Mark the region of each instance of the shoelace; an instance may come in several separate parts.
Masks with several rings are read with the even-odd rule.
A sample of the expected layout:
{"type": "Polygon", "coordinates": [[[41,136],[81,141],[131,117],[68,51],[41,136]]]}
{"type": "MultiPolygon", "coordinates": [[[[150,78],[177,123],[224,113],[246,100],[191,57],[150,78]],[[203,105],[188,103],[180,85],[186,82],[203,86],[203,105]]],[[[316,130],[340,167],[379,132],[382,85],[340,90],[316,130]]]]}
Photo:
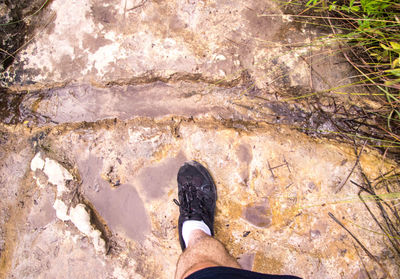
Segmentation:
{"type": "Polygon", "coordinates": [[[183,209],[183,212],[188,216],[197,214],[198,215],[202,216],[205,212],[205,207],[204,205],[205,201],[203,197],[198,197],[200,196],[196,195],[197,192],[194,186],[189,183],[184,185],[183,186],[182,193],[184,201],[180,202],[174,198],[173,200],[176,205],[183,209]],[[198,206],[200,210],[200,212],[198,212],[197,207],[192,207],[192,203],[196,200],[198,201],[198,206]]]}

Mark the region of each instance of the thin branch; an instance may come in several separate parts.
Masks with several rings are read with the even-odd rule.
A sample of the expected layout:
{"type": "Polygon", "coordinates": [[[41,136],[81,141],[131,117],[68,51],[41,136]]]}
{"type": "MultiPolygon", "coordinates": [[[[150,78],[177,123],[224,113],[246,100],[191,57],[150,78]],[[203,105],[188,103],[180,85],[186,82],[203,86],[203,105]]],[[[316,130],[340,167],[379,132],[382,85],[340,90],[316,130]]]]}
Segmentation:
{"type": "Polygon", "coordinates": [[[129,9],[126,10],[128,11],[132,11],[141,7],[146,4],[146,2],[149,0],[141,0],[143,1],[139,4],[129,9]]]}
{"type": "Polygon", "coordinates": [[[346,178],[339,186],[335,192],[336,194],[341,191],[341,190],[347,182],[354,171],[359,162],[362,152],[363,152],[367,142],[367,140],[365,140],[360,152],[358,153],[356,161],[350,172],[346,178]]]}

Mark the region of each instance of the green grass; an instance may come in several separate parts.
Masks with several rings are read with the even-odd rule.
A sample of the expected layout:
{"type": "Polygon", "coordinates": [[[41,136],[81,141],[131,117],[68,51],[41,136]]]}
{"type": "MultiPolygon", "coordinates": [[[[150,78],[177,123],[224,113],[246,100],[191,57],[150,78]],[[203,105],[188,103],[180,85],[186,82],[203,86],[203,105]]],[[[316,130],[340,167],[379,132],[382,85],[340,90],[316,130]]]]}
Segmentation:
{"type": "MultiPolygon", "coordinates": [[[[389,0],[359,0],[341,1],[319,0],[309,0],[303,11],[294,17],[318,18],[323,20],[331,29],[335,39],[339,44],[344,56],[361,76],[361,83],[366,86],[367,92],[362,95],[378,98],[383,106],[380,112],[376,114],[381,122],[385,122],[385,127],[380,128],[391,138],[400,144],[400,36],[400,2],[389,0]],[[370,90],[372,85],[376,90],[370,90]]],[[[300,3],[289,2],[291,5],[300,3]]],[[[334,93],[338,90],[328,90],[334,93]]]]}

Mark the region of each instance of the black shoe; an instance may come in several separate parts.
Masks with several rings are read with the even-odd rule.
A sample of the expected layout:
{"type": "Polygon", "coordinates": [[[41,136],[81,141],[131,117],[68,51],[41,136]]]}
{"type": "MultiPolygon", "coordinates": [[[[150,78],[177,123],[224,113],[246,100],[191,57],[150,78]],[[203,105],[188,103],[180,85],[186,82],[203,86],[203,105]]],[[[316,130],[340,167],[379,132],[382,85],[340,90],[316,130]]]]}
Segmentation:
{"type": "Polygon", "coordinates": [[[179,203],[175,198],[174,201],[180,208],[180,214],[178,222],[179,234],[179,239],[182,251],[186,248],[182,235],[182,225],[184,221],[193,220],[203,221],[210,229],[212,236],[214,236],[214,232],[213,228],[214,224],[214,217],[217,195],[216,187],[210,174],[200,163],[193,161],[188,161],[179,170],[177,177],[178,185],[178,191],[179,203]]]}

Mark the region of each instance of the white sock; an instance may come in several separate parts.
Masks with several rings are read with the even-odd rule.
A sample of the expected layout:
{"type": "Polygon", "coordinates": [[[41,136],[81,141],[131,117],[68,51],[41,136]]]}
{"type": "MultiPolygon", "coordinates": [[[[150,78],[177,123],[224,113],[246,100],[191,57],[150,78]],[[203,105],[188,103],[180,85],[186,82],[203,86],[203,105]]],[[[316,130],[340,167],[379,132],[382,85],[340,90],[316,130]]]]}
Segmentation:
{"type": "Polygon", "coordinates": [[[211,232],[209,227],[202,221],[192,220],[187,220],[186,222],[185,220],[182,226],[182,236],[186,246],[187,247],[189,243],[190,235],[194,230],[201,230],[208,235],[212,236],[211,235],[211,232]]]}

